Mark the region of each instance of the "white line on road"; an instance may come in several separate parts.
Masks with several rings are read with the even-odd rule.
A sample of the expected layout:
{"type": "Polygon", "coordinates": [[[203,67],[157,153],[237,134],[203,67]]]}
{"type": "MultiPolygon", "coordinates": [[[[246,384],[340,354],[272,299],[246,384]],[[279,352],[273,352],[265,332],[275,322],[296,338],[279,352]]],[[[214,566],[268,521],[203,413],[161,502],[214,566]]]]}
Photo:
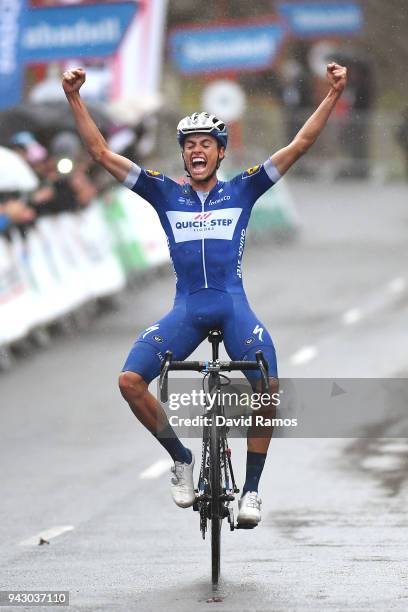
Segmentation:
{"type": "Polygon", "coordinates": [[[388,286],[389,290],[394,293],[400,293],[404,291],[406,287],[406,282],[404,278],[402,277],[397,277],[390,281],[390,282],[388,286]]]}
{"type": "Polygon", "coordinates": [[[158,478],[169,470],[173,463],[170,459],[161,459],[152,464],[152,465],[143,471],[140,475],[140,479],[151,479],[158,478]]]}
{"type": "Polygon", "coordinates": [[[405,279],[402,277],[397,277],[389,281],[386,287],[386,291],[383,291],[370,298],[362,307],[357,307],[351,308],[344,312],[341,318],[343,325],[352,325],[360,321],[365,316],[372,315],[390,306],[394,302],[395,296],[405,292],[407,285],[405,279]]]}
{"type": "Polygon", "coordinates": [[[20,542],[20,545],[27,546],[38,545],[42,539],[43,540],[48,541],[66,532],[71,531],[75,528],[70,525],[67,526],[57,526],[44,530],[33,536],[27,539],[20,542]]]}
{"type": "Polygon", "coordinates": [[[357,308],[352,308],[348,310],[342,315],[342,322],[346,325],[351,325],[356,323],[361,320],[362,316],[362,312],[361,309],[357,308]]]}
{"type": "Polygon", "coordinates": [[[392,455],[388,455],[370,456],[366,457],[362,460],[361,464],[363,468],[380,472],[387,471],[394,472],[392,471],[403,469],[404,461],[400,456],[394,454],[392,455]]]}
{"type": "Polygon", "coordinates": [[[305,346],[300,349],[295,353],[294,353],[290,359],[291,365],[300,365],[308,362],[312,360],[317,356],[318,352],[316,347],[312,346],[305,346]]]}
{"type": "MultiPolygon", "coordinates": [[[[350,308],[342,314],[341,319],[343,325],[348,326],[358,323],[366,318],[373,317],[385,312],[408,292],[408,280],[400,276],[392,279],[386,283],[375,293],[370,295],[361,305],[350,308]]],[[[297,367],[305,365],[314,360],[317,356],[321,357],[319,364],[321,372],[329,371],[334,367],[333,357],[329,357],[333,352],[333,347],[341,347],[344,352],[346,340],[341,340],[343,331],[337,330],[320,338],[319,342],[314,346],[305,346],[301,348],[290,357],[288,365],[297,367]]],[[[371,373],[376,366],[371,357],[372,351],[365,360],[367,367],[371,373]]],[[[404,368],[406,365],[406,352],[400,344],[400,349],[398,355],[404,368]]],[[[344,365],[352,372],[352,362],[348,361],[344,365]]],[[[303,373],[308,371],[306,366],[303,373]]],[[[390,352],[392,347],[388,345],[390,352]]]]}
{"type": "Polygon", "coordinates": [[[408,455],[408,445],[407,441],[399,442],[394,440],[384,443],[386,444],[381,444],[380,449],[381,453],[390,453],[403,454],[408,455]]]}

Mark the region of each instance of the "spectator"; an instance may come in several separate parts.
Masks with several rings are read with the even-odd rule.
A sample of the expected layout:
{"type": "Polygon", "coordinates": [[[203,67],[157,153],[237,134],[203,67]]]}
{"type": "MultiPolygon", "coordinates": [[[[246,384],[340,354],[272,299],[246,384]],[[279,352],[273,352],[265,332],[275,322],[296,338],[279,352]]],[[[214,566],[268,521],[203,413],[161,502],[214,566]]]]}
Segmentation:
{"type": "Polygon", "coordinates": [[[26,162],[32,166],[46,159],[47,155],[47,150],[37,141],[32,133],[27,131],[22,131],[13,135],[9,144],[10,148],[20,155],[26,162]]]}
{"type": "Polygon", "coordinates": [[[2,233],[9,229],[11,225],[22,225],[32,222],[36,215],[34,210],[26,205],[23,201],[12,196],[6,196],[4,200],[0,204],[0,233],[2,233]]]}
{"type": "Polygon", "coordinates": [[[34,207],[39,209],[39,214],[46,214],[50,212],[50,208],[55,197],[55,191],[51,183],[47,180],[45,170],[47,165],[48,153],[46,149],[37,141],[31,132],[23,131],[13,135],[9,142],[10,147],[24,159],[32,168],[35,172],[39,180],[40,185],[38,189],[31,194],[30,202],[34,207]]]}
{"type": "Polygon", "coordinates": [[[33,168],[36,172],[39,178],[41,185],[40,189],[34,193],[31,199],[31,203],[38,208],[39,213],[43,215],[57,214],[66,211],[74,211],[79,210],[80,204],[75,189],[71,184],[71,178],[68,176],[61,176],[58,171],[56,161],[53,157],[48,157],[45,161],[39,164],[35,164],[33,168]]]}
{"type": "Polygon", "coordinates": [[[402,121],[396,133],[396,139],[402,150],[405,158],[405,167],[406,177],[408,180],[408,106],[402,111],[402,121]]]}
{"type": "Polygon", "coordinates": [[[296,135],[305,122],[305,117],[310,116],[310,110],[313,104],[313,99],[312,76],[307,61],[302,63],[294,59],[286,61],[282,69],[284,85],[283,87],[282,96],[286,113],[286,138],[292,140],[296,135]]]}
{"type": "Polygon", "coordinates": [[[81,159],[81,153],[82,151],[81,142],[77,135],[71,132],[63,131],[56,135],[53,139],[50,145],[50,150],[55,160],[58,160],[57,167],[58,169],[63,161],[68,162],[68,168],[70,168],[65,176],[65,179],[73,190],[78,204],[82,207],[84,207],[91,203],[97,194],[97,190],[92,181],[88,178],[87,173],[89,162],[89,157],[85,162],[85,159],[81,159]]]}
{"type": "Polygon", "coordinates": [[[61,176],[58,171],[56,161],[41,144],[37,141],[32,133],[28,132],[18,132],[10,139],[10,145],[33,169],[37,175],[41,186],[31,195],[30,202],[37,210],[38,214],[43,215],[56,214],[67,210],[72,211],[78,210],[80,206],[80,202],[76,192],[75,186],[71,185],[71,176],[61,176]]]}
{"type": "Polygon", "coordinates": [[[365,179],[369,174],[369,165],[370,149],[369,145],[370,129],[370,118],[375,99],[375,95],[372,66],[370,62],[352,55],[343,57],[336,54],[334,59],[347,66],[349,77],[345,98],[349,103],[349,111],[344,121],[339,137],[347,156],[350,160],[346,168],[341,171],[338,178],[352,178],[365,179]]]}

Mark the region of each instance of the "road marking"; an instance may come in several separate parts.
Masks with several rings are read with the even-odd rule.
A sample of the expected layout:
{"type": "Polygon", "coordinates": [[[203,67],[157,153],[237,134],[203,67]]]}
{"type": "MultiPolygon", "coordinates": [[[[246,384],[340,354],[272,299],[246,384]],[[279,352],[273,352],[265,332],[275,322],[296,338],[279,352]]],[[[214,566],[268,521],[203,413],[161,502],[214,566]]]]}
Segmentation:
{"type": "Polygon", "coordinates": [[[383,444],[382,444],[380,448],[381,449],[381,453],[388,453],[403,454],[408,455],[408,446],[406,442],[392,442],[394,441],[383,444]]]}
{"type": "Polygon", "coordinates": [[[403,462],[399,456],[394,454],[395,455],[389,455],[369,456],[364,458],[361,464],[363,468],[371,470],[380,472],[387,471],[393,471],[398,470],[403,468],[403,462]]]}
{"type": "Polygon", "coordinates": [[[361,309],[357,308],[352,308],[348,310],[342,315],[342,322],[346,325],[352,325],[356,323],[361,320],[362,316],[362,312],[361,309]]]}
{"type": "MultiPolygon", "coordinates": [[[[384,283],[375,293],[371,293],[367,299],[362,301],[361,306],[355,306],[344,311],[339,320],[345,326],[351,326],[367,318],[373,318],[385,312],[405,296],[408,291],[408,278],[398,276],[384,283]]],[[[331,354],[338,344],[344,348],[345,340],[342,340],[345,330],[336,327],[333,331],[320,337],[316,345],[302,347],[291,356],[286,363],[287,367],[306,365],[317,357],[321,357],[319,364],[321,372],[329,372],[333,362],[331,354]]],[[[398,354],[402,367],[406,367],[406,352],[400,347],[398,354]],[[405,362],[401,361],[405,358],[405,362]]],[[[368,365],[370,373],[375,366],[371,358],[368,365]]],[[[376,376],[384,375],[384,368],[383,367],[376,376]]],[[[351,371],[351,361],[344,365],[351,371]]],[[[372,378],[372,373],[366,375],[372,378]]],[[[308,373],[307,366],[304,371],[308,373]]],[[[390,351],[392,346],[388,345],[390,351]]],[[[394,362],[396,357],[393,354],[394,362]]],[[[392,375],[391,370],[388,375],[392,375]]]]}
{"type": "MultiPolygon", "coordinates": [[[[368,300],[363,307],[359,307],[351,308],[344,312],[342,316],[342,323],[345,325],[352,325],[360,321],[364,316],[376,314],[380,310],[388,307],[395,299],[383,292],[368,300]]],[[[386,287],[388,292],[394,295],[402,294],[406,289],[407,285],[405,279],[402,277],[397,277],[388,282],[386,287]]]]}
{"type": "Polygon", "coordinates": [[[48,541],[66,532],[74,530],[74,526],[70,525],[65,526],[56,526],[42,531],[35,535],[20,542],[20,545],[27,546],[38,545],[40,542],[40,540],[48,541]]]}
{"type": "Polygon", "coordinates": [[[173,463],[170,459],[161,459],[152,464],[152,465],[143,471],[140,475],[140,479],[151,479],[158,478],[169,470],[173,463]]]}
{"type": "Polygon", "coordinates": [[[388,285],[389,290],[393,293],[399,293],[403,292],[406,288],[406,282],[404,278],[402,277],[398,277],[394,279],[393,279],[388,285]]]}
{"type": "Polygon", "coordinates": [[[316,347],[312,346],[305,346],[300,349],[295,353],[294,353],[290,359],[291,365],[300,365],[308,362],[312,360],[317,356],[318,352],[316,347]]]}

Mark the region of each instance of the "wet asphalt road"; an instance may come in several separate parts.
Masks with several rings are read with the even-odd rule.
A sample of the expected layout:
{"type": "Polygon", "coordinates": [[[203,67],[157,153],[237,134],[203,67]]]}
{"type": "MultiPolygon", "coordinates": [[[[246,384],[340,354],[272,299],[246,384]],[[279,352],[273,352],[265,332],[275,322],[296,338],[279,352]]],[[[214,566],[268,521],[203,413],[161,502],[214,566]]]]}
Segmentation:
{"type": "MultiPolygon", "coordinates": [[[[171,307],[174,279],[169,273],[122,295],[120,310],[97,319],[89,329],[71,337],[56,339],[49,349],[22,358],[16,368],[0,377],[1,461],[0,588],[70,590],[71,610],[152,610],[282,611],[295,610],[408,610],[407,559],[408,442],[404,414],[398,421],[381,418],[359,438],[295,438],[274,440],[262,480],[263,517],[261,526],[252,531],[223,532],[223,579],[215,600],[209,582],[209,542],[201,541],[196,513],[176,508],[169,496],[165,453],[138,424],[116,390],[116,377],[135,335],[171,307]],[[38,547],[38,534],[53,527],[72,527],[38,547]]],[[[266,242],[248,247],[243,274],[250,302],[275,339],[282,377],[408,377],[408,225],[407,188],[403,186],[309,184],[291,181],[291,189],[304,225],[298,242],[280,248],[266,242]]],[[[238,482],[242,484],[244,472],[244,440],[235,439],[232,444],[238,482]]],[[[199,440],[193,439],[190,446],[199,454],[199,440]]],[[[207,355],[206,344],[196,354],[207,355]]]]}

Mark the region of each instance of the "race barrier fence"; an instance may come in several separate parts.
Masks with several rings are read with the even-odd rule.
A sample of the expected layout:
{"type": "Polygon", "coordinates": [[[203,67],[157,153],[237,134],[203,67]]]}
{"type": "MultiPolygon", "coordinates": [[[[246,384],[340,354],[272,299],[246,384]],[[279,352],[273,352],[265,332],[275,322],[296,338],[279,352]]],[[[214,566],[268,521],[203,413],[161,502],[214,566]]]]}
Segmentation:
{"type": "MultiPolygon", "coordinates": [[[[0,367],[5,367],[10,347],[36,331],[57,323],[88,304],[117,294],[124,289],[129,278],[139,272],[148,273],[169,262],[167,241],[155,211],[148,203],[128,189],[117,187],[79,212],[67,212],[41,217],[23,233],[15,226],[6,234],[0,234],[0,367]]],[[[254,235],[275,230],[294,228],[297,222],[286,187],[282,186],[260,203],[251,223],[254,235]]]]}

